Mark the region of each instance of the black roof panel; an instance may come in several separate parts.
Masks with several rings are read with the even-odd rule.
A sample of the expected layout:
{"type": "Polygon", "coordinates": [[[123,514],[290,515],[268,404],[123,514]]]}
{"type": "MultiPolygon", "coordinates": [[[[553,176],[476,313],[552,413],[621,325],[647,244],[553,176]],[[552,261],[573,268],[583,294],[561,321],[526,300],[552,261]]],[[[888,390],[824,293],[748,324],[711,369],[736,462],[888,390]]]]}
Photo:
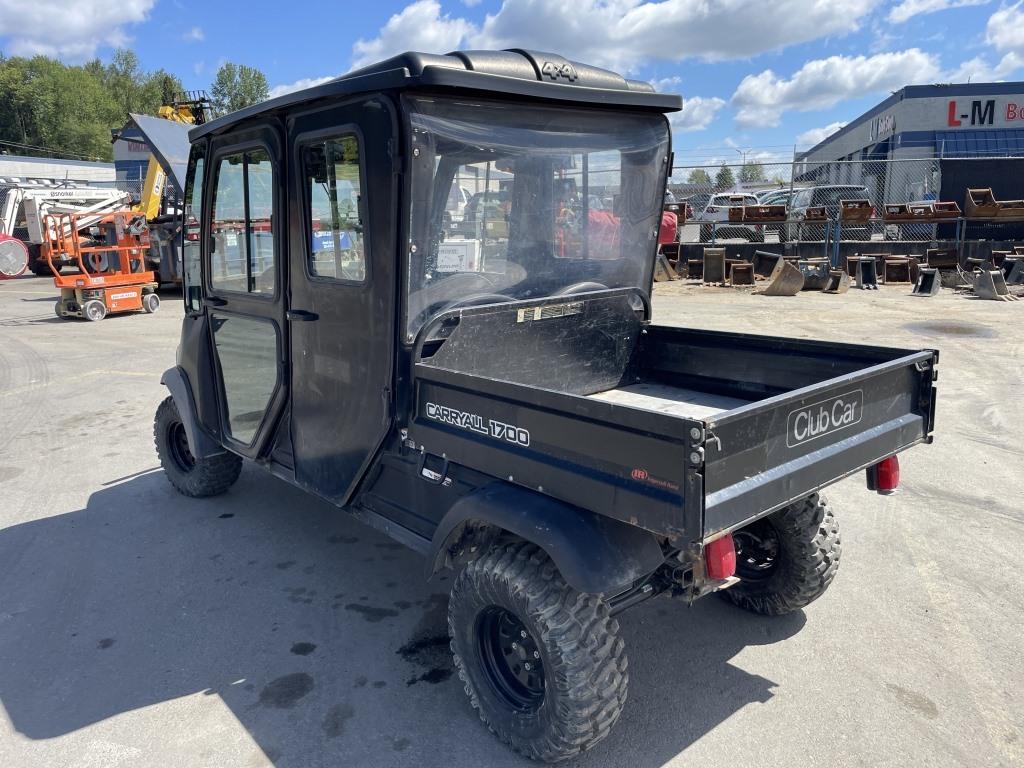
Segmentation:
{"type": "Polygon", "coordinates": [[[290,93],[229,114],[194,128],[189,135],[191,141],[212,133],[218,133],[247,118],[307,101],[389,89],[458,89],[534,99],[584,103],[611,107],[653,110],[663,112],[679,111],[682,105],[679,95],[656,93],[650,84],[625,78],[617,73],[568,60],[556,54],[516,49],[501,51],[459,51],[443,55],[408,52],[347,74],[318,86],[290,93]]]}

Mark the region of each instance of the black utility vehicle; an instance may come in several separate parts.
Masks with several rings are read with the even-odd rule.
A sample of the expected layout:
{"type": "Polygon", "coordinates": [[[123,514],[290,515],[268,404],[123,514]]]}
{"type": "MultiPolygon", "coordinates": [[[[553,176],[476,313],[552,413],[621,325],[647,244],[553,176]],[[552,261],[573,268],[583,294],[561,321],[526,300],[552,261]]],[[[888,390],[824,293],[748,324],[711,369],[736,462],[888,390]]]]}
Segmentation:
{"type": "Polygon", "coordinates": [[[692,599],[720,590],[741,608],[776,615],[804,607],[826,591],[841,555],[838,528],[820,488],[867,468],[870,488],[893,488],[896,452],[931,439],[936,353],[662,327],[650,323],[652,274],[670,154],[668,113],[680,108],[680,98],[554,55],[519,51],[403,55],[325,84],[245,109],[191,130],[183,246],[186,312],[176,366],[162,377],[171,394],[158,408],[154,435],[166,476],[186,496],[213,496],[230,488],[246,457],[426,555],[425,576],[454,569],[448,620],[454,661],[474,708],[498,736],[529,757],[552,761],[578,754],[606,736],[626,703],[627,661],[615,614],[661,592],[692,599]],[[454,181],[486,204],[470,222],[446,227],[446,205],[454,181]]]}

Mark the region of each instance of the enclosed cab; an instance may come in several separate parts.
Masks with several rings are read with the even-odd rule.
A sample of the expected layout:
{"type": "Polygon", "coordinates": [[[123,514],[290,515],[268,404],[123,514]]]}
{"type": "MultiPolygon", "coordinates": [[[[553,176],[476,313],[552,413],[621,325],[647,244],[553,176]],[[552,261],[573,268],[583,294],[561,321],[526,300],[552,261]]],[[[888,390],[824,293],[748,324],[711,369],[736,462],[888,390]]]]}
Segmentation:
{"type": "Polygon", "coordinates": [[[177,363],[162,379],[171,391],[156,413],[155,434],[162,465],[175,488],[190,496],[210,496],[229,489],[247,458],[424,554],[425,575],[455,571],[448,615],[454,658],[472,704],[499,737],[527,756],[552,761],[576,755],[606,736],[625,704],[628,671],[615,613],[661,593],[694,599],[720,590],[739,606],[767,615],[797,610],[823,594],[837,571],[840,550],[838,527],[820,488],[867,469],[873,490],[893,489],[898,451],[931,438],[936,353],[698,331],[653,325],[649,298],[671,152],[667,114],[681,107],[680,98],[552,54],[515,50],[402,55],[308,90],[290,94],[194,128],[185,189],[185,314],[177,363]]]}

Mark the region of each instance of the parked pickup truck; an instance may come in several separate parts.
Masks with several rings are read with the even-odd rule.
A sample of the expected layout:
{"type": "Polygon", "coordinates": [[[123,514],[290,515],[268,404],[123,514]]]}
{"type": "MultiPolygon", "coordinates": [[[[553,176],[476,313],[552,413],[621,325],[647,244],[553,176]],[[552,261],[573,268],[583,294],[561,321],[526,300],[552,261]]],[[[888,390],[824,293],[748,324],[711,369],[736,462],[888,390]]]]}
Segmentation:
{"type": "Polygon", "coordinates": [[[185,314],[176,365],[163,375],[171,394],[156,410],[155,445],[169,481],[186,496],[213,496],[237,481],[245,457],[425,555],[425,577],[454,570],[448,617],[453,658],[472,705],[497,736],[528,757],[555,762],[590,748],[607,735],[625,705],[629,672],[616,614],[658,594],[682,597],[680,605],[717,591],[739,606],[767,616],[801,609],[824,593],[836,574],[841,551],[839,529],[821,488],[865,470],[869,488],[888,493],[898,484],[897,453],[932,438],[937,353],[656,326],[649,298],[670,153],[669,113],[681,108],[680,98],[555,55],[518,50],[401,55],[375,66],[226,116],[192,130],[185,198],[191,236],[183,241],[185,314]],[[445,215],[452,186],[468,178],[501,202],[482,225],[451,233],[445,215]]]}

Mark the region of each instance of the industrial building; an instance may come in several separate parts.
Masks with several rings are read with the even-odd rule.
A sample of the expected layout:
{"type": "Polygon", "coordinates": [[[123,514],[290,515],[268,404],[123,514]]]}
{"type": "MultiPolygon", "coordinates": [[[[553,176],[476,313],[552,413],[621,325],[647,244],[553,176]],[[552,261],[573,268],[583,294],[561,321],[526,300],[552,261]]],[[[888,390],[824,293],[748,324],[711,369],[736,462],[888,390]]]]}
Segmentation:
{"type": "Polygon", "coordinates": [[[793,178],[797,184],[864,184],[873,203],[939,199],[956,201],[962,205],[966,187],[994,188],[997,196],[1015,199],[1024,194],[1024,159],[1007,161],[1002,158],[1024,158],[1024,82],[906,86],[796,158],[793,178]]]}

